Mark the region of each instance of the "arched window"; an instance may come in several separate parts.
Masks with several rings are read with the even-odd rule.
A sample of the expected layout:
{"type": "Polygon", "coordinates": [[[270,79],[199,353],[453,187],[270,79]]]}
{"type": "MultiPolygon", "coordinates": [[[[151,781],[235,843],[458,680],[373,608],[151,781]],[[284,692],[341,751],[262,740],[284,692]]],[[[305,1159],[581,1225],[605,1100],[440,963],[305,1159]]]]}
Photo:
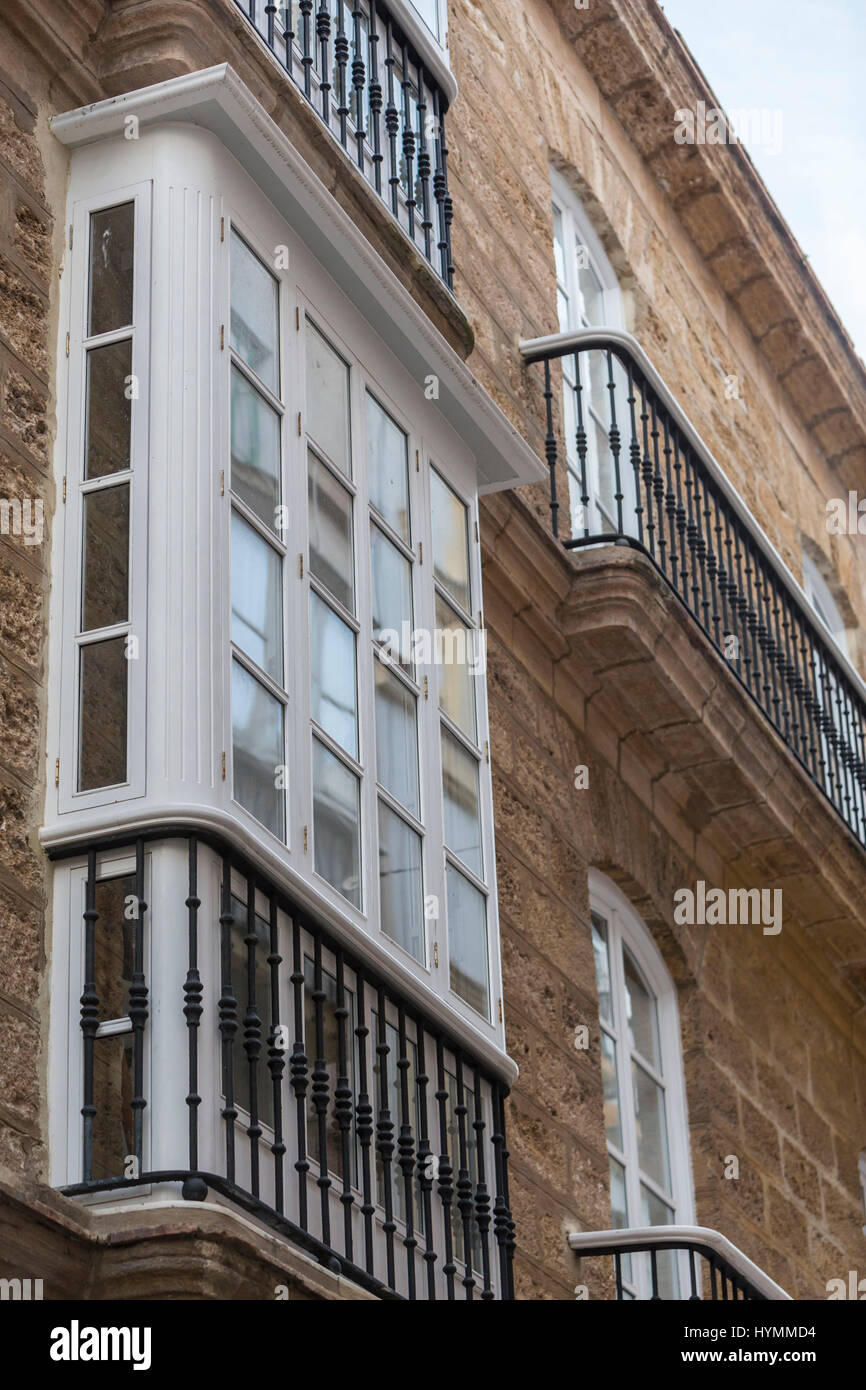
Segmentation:
{"type": "MultiPolygon", "coordinates": [[[[687,1123],[676,988],[651,935],[620,890],[605,876],[593,871],[590,878],[592,934],[599,1002],[606,1135],[609,1158],[612,1224],[614,1228],[692,1224],[693,1206],[687,1123]]],[[[623,1290],[627,1297],[650,1297],[650,1262],[645,1255],[623,1259],[623,1290]]],[[[674,1253],[659,1257],[659,1292],[663,1298],[678,1298],[683,1276],[674,1253]]]]}
{"type": "Polygon", "coordinates": [[[838,606],[833,597],[830,589],[817,566],[808,555],[803,554],[803,588],[807,598],[814,611],[828,630],[843,653],[848,656],[848,648],[845,624],[838,606]]]}
{"type": "MultiPolygon", "coordinates": [[[[617,532],[617,489],[612,455],[609,445],[610,413],[609,370],[606,353],[592,351],[581,355],[578,376],[573,355],[562,358],[564,396],[563,413],[566,443],[572,535],[605,535],[617,532]],[[577,445],[577,429],[580,422],[586,435],[586,458],[581,462],[577,445]]],[[[594,329],[623,329],[624,307],[618,277],[581,202],[563,176],[551,170],[559,332],[594,329]]],[[[621,477],[624,521],[634,514],[633,487],[625,469],[621,477]]],[[[624,400],[628,394],[626,379],[616,358],[610,363],[619,392],[617,399],[624,400]]]]}

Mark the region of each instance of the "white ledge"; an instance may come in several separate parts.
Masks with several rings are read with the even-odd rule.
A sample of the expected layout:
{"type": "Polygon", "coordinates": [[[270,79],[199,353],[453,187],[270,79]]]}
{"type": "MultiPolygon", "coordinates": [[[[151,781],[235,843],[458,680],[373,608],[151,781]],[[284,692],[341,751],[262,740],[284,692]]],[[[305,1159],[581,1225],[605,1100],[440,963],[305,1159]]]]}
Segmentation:
{"type": "Polygon", "coordinates": [[[772,565],[785,587],[829,648],[833,657],[866,704],[866,683],[814,610],[801,586],[690,420],[638,341],[628,331],[612,329],[586,329],[520,341],[519,350],[528,364],[539,362],[552,353],[593,348],[620,347],[632,358],[687,437],[728,502],[772,565]]]}
{"type": "Polygon", "coordinates": [[[315,254],[320,262],[420,385],[432,375],[439,379],[439,399],[434,404],[474,455],[481,494],[545,479],[544,465],[372,245],[302,157],[297,149],[228,64],[222,64],[62,113],[50,120],[52,133],[71,149],[103,140],[123,138],[127,117],[136,116],[141,126],[172,121],[189,121],[212,131],[240,163],[315,254]]]}
{"type": "Polygon", "coordinates": [[[706,1248],[722,1259],[766,1298],[773,1301],[792,1301],[790,1295],[722,1234],[710,1228],[684,1225],[641,1227],[591,1232],[573,1232],[568,1235],[568,1245],[577,1256],[586,1255],[589,1251],[600,1249],[606,1253],[627,1252],[641,1246],[651,1245],[658,1249],[698,1245],[706,1248]]]}

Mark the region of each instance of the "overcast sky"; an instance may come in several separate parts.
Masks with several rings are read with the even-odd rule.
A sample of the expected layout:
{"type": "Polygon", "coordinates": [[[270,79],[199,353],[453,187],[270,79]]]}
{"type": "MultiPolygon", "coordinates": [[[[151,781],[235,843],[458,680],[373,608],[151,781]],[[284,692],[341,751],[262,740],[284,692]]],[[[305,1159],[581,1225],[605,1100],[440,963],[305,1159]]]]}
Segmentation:
{"type": "Polygon", "coordinates": [[[681,34],[725,109],[763,108],[782,114],[781,152],[772,153],[772,140],[762,145],[744,141],[761,176],[834,305],[860,356],[866,360],[866,75],[866,0],[660,0],[669,21],[681,34]]]}

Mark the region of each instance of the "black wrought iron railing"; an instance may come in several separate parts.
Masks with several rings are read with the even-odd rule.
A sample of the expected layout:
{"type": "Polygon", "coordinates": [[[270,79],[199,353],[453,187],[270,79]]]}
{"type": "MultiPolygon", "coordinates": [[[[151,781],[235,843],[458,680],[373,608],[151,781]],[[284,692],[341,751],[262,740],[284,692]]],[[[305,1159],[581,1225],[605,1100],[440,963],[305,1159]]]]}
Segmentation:
{"type": "MultiPolygon", "coordinates": [[[[92,843],[80,868],[83,914],[81,1179],[63,1189],[72,1197],[180,1183],[185,1199],[202,1200],[214,1193],[252,1213],[329,1267],[383,1298],[488,1300],[513,1298],[514,1225],[510,1215],[504,1105],[507,1087],[412,998],[350,951],[223,838],[164,827],[129,841],[92,843]],[[146,962],[161,992],[148,986],[146,962]]],[[[54,851],[54,857],[83,856],[79,847],[54,851]]]]}
{"type": "Polygon", "coordinates": [[[720,1233],[707,1228],[682,1226],[572,1233],[568,1239],[569,1247],[581,1261],[581,1277],[593,1266],[586,1263],[601,1257],[612,1257],[617,1300],[758,1301],[784,1301],[791,1296],[720,1233]]]}
{"type": "Polygon", "coordinates": [[[572,534],[561,543],[569,550],[602,544],[628,544],[648,555],[783,740],[862,845],[866,845],[866,701],[863,684],[719,468],[636,342],[623,332],[584,330],[521,343],[525,362],[542,364],[547,425],[546,442],[553,533],[560,535],[557,478],[565,469],[572,534]]]}
{"type": "Polygon", "coordinates": [[[449,289],[453,287],[451,244],[452,202],[448,190],[445,118],[449,97],[382,0],[288,0],[284,3],[267,3],[263,0],[234,0],[294,84],[301,91],[412,240],[449,289]]]}

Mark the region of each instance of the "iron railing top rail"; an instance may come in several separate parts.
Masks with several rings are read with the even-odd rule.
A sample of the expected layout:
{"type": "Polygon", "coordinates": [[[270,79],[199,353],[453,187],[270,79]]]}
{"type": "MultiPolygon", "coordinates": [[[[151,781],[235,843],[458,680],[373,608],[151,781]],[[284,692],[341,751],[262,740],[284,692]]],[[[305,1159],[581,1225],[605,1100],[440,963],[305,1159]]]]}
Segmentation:
{"type": "Polygon", "coordinates": [[[285,76],[296,86],[403,230],[452,295],[454,279],[451,239],[453,204],[448,189],[445,115],[458,90],[442,49],[404,0],[337,0],[336,7],[327,0],[299,0],[295,3],[275,3],[271,0],[233,0],[285,76]]]}
{"type": "Polygon", "coordinates": [[[365,951],[356,932],[341,933],[274,869],[262,864],[228,831],[192,821],[167,821],[143,826],[133,823],[110,832],[91,831],[86,836],[43,847],[52,861],[86,857],[90,851],[101,852],[142,844],[174,840],[197,841],[230,860],[241,876],[253,882],[266,897],[272,892],[284,912],[314,930],[328,950],[341,951],[347,966],[383,981],[395,1001],[402,1002],[408,1016],[420,1022],[428,1034],[471,1058],[485,1080],[509,1092],[517,1077],[517,1066],[507,1054],[493,1052],[484,1039],[471,1037],[455,1015],[454,1026],[432,1011],[395,966],[365,951]]]}
{"type": "Polygon", "coordinates": [[[573,1232],[568,1235],[568,1246],[578,1257],[585,1257],[667,1250],[693,1251],[713,1259],[751,1287],[757,1297],[771,1301],[791,1301],[791,1296],[721,1233],[711,1228],[686,1225],[660,1227],[640,1227],[607,1231],[573,1232]]]}
{"type": "Polygon", "coordinates": [[[800,584],[708,447],[638,341],[625,330],[591,328],[549,335],[520,341],[519,349],[525,362],[531,364],[554,360],[576,352],[599,350],[610,350],[631,362],[661,399],[666,409],[687,438],[714,482],[788,592],[817,641],[825,650],[832,664],[840,669],[866,705],[866,682],[816,614],[800,584]]]}

